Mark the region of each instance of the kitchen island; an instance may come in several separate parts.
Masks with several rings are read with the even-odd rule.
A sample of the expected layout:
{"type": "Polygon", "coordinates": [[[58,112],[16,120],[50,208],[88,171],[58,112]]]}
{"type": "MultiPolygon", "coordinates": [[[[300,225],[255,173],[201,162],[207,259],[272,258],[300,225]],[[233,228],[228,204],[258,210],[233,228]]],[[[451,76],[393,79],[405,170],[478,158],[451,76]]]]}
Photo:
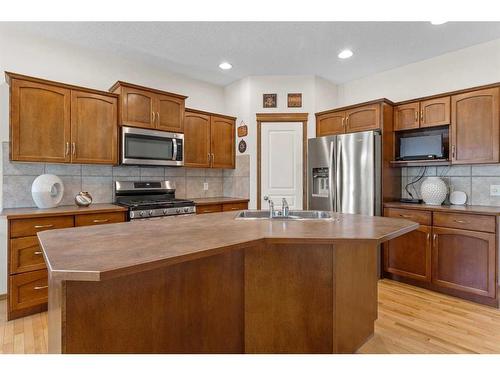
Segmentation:
{"type": "Polygon", "coordinates": [[[235,220],[235,211],[208,215],[196,215],[87,227],[52,230],[38,233],[49,273],[49,352],[54,353],[352,353],[371,337],[377,315],[377,252],[381,243],[416,229],[418,224],[407,220],[344,214],[335,214],[335,220],[235,220]]]}

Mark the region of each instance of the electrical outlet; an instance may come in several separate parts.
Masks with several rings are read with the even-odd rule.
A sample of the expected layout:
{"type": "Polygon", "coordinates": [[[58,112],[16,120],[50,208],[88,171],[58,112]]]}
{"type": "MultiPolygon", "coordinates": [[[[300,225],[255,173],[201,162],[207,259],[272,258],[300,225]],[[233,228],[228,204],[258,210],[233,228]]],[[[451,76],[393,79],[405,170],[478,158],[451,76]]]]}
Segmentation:
{"type": "Polygon", "coordinates": [[[206,182],[204,182],[203,186],[203,190],[206,191],[208,190],[208,183],[206,182]]]}
{"type": "Polygon", "coordinates": [[[500,196],[500,185],[490,185],[490,196],[500,196]]]}

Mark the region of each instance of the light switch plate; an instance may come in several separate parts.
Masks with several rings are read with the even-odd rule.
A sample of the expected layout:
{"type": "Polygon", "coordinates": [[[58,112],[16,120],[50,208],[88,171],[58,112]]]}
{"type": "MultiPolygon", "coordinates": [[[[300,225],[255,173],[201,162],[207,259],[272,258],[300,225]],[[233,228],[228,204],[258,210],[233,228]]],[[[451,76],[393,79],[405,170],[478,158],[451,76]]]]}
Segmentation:
{"type": "Polygon", "coordinates": [[[490,196],[500,196],[500,185],[490,185],[490,196]]]}
{"type": "MultiPolygon", "coordinates": [[[[208,184],[209,183],[205,182],[203,184],[203,190],[206,191],[208,190],[208,184]]],[[[500,187],[499,188],[500,190],[500,187]]]]}

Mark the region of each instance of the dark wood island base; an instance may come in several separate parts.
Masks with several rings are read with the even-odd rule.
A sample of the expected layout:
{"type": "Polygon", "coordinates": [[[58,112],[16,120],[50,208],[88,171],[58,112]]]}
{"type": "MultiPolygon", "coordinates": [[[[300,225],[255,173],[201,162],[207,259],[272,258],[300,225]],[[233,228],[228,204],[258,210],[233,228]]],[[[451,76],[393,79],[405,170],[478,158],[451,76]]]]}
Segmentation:
{"type": "Polygon", "coordinates": [[[368,243],[340,243],[335,245],[294,243],[284,243],[263,240],[258,244],[187,262],[102,281],[57,281],[51,278],[49,293],[49,351],[53,353],[353,353],[373,334],[377,305],[376,247],[368,243]]]}

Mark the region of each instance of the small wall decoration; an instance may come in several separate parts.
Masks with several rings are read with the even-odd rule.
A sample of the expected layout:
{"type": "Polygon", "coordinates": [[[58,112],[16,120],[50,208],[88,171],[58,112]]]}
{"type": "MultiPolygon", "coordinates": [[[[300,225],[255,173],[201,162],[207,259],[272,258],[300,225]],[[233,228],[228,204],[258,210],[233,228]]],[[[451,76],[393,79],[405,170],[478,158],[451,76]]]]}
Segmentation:
{"type": "Polygon", "coordinates": [[[277,106],[277,94],[263,94],[263,108],[276,108],[277,106]]]}
{"type": "Polygon", "coordinates": [[[288,107],[291,108],[298,108],[302,107],[302,94],[300,93],[288,93],[288,107]]]}
{"type": "Polygon", "coordinates": [[[246,144],[245,140],[241,140],[238,145],[238,149],[240,153],[244,153],[245,152],[247,148],[247,144],[246,144]]]}
{"type": "Polygon", "coordinates": [[[248,128],[242,120],[239,127],[238,125],[237,131],[238,137],[243,137],[247,136],[248,132],[248,128]]]}

